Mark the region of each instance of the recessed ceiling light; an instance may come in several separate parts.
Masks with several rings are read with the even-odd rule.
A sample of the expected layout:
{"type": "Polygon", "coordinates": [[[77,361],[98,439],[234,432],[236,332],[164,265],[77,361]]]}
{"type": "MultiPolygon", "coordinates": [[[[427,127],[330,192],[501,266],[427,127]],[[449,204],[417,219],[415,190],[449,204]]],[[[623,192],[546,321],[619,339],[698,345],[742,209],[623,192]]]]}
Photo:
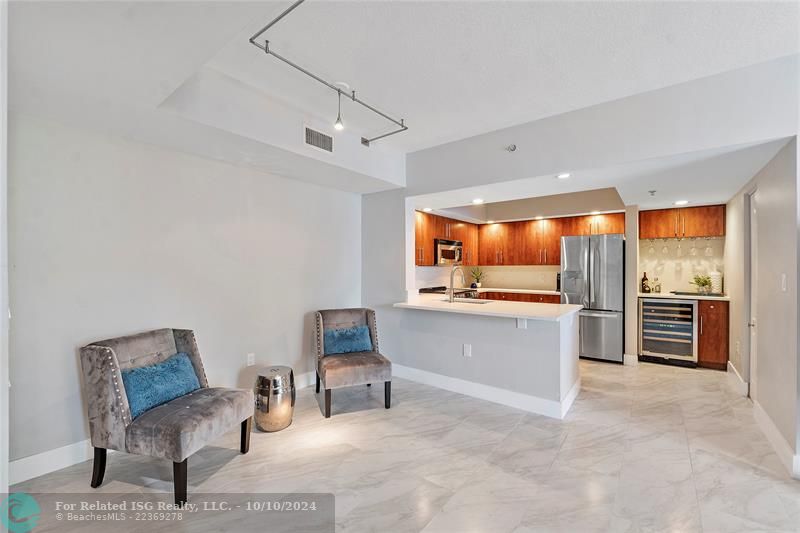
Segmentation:
{"type": "Polygon", "coordinates": [[[432,210],[432,208],[428,207],[423,208],[423,211],[426,212],[431,212],[432,210]]]}
{"type": "Polygon", "coordinates": [[[489,224],[493,224],[496,222],[493,220],[488,220],[487,223],[489,224]]]}
{"type": "Polygon", "coordinates": [[[569,173],[561,173],[556,176],[559,179],[566,179],[570,177],[572,175],[569,173]]]}
{"type": "Polygon", "coordinates": [[[600,213],[600,211],[592,211],[591,210],[590,215],[599,215],[600,213]]]}
{"type": "Polygon", "coordinates": [[[481,198],[476,198],[472,200],[472,203],[476,205],[484,203],[484,200],[481,198]]]}
{"type": "Polygon", "coordinates": [[[536,216],[535,219],[537,220],[541,220],[545,217],[541,216],[536,216]]]}
{"type": "Polygon", "coordinates": [[[687,205],[690,202],[687,200],[679,200],[674,202],[674,205],[679,206],[687,205]]]}

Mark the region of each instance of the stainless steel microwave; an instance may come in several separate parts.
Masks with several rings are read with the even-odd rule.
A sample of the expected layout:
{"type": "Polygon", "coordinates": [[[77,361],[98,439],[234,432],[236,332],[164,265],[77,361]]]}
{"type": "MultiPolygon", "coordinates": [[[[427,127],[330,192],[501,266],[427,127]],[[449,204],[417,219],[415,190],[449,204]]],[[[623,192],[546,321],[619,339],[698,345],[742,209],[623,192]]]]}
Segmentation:
{"type": "Polygon", "coordinates": [[[458,264],[462,263],[463,245],[461,241],[457,241],[442,239],[434,239],[435,249],[435,265],[447,265],[458,264]]]}

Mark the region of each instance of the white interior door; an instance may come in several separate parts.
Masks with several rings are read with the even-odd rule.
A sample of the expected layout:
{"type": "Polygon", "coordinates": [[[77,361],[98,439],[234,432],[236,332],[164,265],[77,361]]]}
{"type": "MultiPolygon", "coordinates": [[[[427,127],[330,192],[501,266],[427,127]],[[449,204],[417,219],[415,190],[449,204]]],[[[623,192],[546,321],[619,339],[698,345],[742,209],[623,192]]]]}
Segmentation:
{"type": "Polygon", "coordinates": [[[757,342],[757,331],[758,273],[758,190],[750,194],[750,244],[749,255],[750,259],[749,300],[748,318],[750,371],[749,376],[749,390],[750,396],[753,400],[757,399],[757,342]]]}

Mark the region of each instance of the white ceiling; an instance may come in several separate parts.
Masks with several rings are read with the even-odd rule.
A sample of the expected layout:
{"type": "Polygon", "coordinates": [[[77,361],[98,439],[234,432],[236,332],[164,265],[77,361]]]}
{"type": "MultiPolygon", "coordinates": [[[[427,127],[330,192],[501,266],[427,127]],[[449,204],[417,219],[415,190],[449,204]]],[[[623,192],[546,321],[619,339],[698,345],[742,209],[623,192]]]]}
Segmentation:
{"type": "MultiPolygon", "coordinates": [[[[265,34],[273,49],[328,79],[347,82],[368,101],[408,123],[410,130],[385,141],[408,152],[768,60],[799,51],[797,2],[323,2],[308,0],[265,34]]],[[[248,44],[248,38],[289,4],[279,3],[264,7],[262,18],[255,18],[208,63],[226,74],[334,120],[336,115],[335,94],[248,44]]],[[[366,129],[373,133],[389,125],[371,120],[366,129]]],[[[345,120],[355,112],[354,106],[344,103],[345,120]]]]}
{"type": "MultiPolygon", "coordinates": [[[[743,2],[340,2],[309,0],[269,32],[272,48],[328,79],[349,82],[366,101],[408,122],[411,130],[379,142],[371,158],[385,158],[383,167],[394,166],[398,154],[783,56],[799,51],[796,2],[743,2]]],[[[272,142],[279,134],[295,143],[301,121],[326,124],[335,118],[335,94],[250,46],[246,39],[290,3],[286,2],[12,2],[9,12],[10,109],[109,132],[138,140],[355,192],[372,192],[402,185],[394,175],[387,177],[370,171],[380,163],[361,164],[357,150],[348,153],[348,160],[323,160],[287,143],[272,142]],[[263,105],[254,106],[250,124],[233,127],[205,112],[225,100],[237,100],[239,94],[219,93],[213,101],[177,101],[199,79],[207,79],[213,71],[263,95],[263,105]],[[289,111],[278,121],[270,112],[283,104],[297,113],[298,127],[262,135],[248,134],[256,128],[284,128],[289,111]],[[316,159],[307,165],[297,164],[297,157],[316,159]]],[[[361,134],[385,131],[386,124],[344,102],[342,111],[348,128],[341,142],[350,142],[361,134]]]]}
{"type": "MultiPolygon", "coordinates": [[[[551,197],[584,191],[593,191],[612,187],[616,189],[624,205],[637,205],[641,209],[670,208],[676,200],[688,200],[691,205],[705,205],[725,203],[737,193],[757,172],[767,164],[789,140],[778,139],[768,142],[739,146],[733,146],[629,163],[607,168],[573,170],[569,179],[561,180],[551,175],[418,196],[412,199],[416,209],[429,207],[438,210],[469,207],[473,199],[480,198],[485,202],[484,216],[499,219],[496,209],[493,213],[492,206],[527,198],[551,197]],[[655,196],[649,193],[655,189],[655,196]]],[[[566,210],[542,213],[537,207],[525,217],[516,212],[512,219],[531,218],[538,215],[559,216],[579,213],[566,210]]],[[[584,212],[614,209],[605,203],[589,206],[583,202],[584,212]]],[[[480,214],[470,216],[480,219],[480,214]]]]}

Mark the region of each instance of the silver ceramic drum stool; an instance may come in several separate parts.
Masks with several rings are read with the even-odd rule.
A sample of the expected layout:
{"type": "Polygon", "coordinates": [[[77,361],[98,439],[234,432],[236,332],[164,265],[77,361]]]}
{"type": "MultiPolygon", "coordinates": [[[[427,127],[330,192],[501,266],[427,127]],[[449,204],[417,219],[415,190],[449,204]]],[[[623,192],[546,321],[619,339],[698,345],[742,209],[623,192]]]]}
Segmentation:
{"type": "Polygon", "coordinates": [[[285,366],[272,366],[261,370],[256,381],[255,392],[255,422],[258,429],[267,432],[273,432],[281,430],[289,426],[292,421],[295,402],[295,390],[294,377],[292,368],[285,366]]]}

